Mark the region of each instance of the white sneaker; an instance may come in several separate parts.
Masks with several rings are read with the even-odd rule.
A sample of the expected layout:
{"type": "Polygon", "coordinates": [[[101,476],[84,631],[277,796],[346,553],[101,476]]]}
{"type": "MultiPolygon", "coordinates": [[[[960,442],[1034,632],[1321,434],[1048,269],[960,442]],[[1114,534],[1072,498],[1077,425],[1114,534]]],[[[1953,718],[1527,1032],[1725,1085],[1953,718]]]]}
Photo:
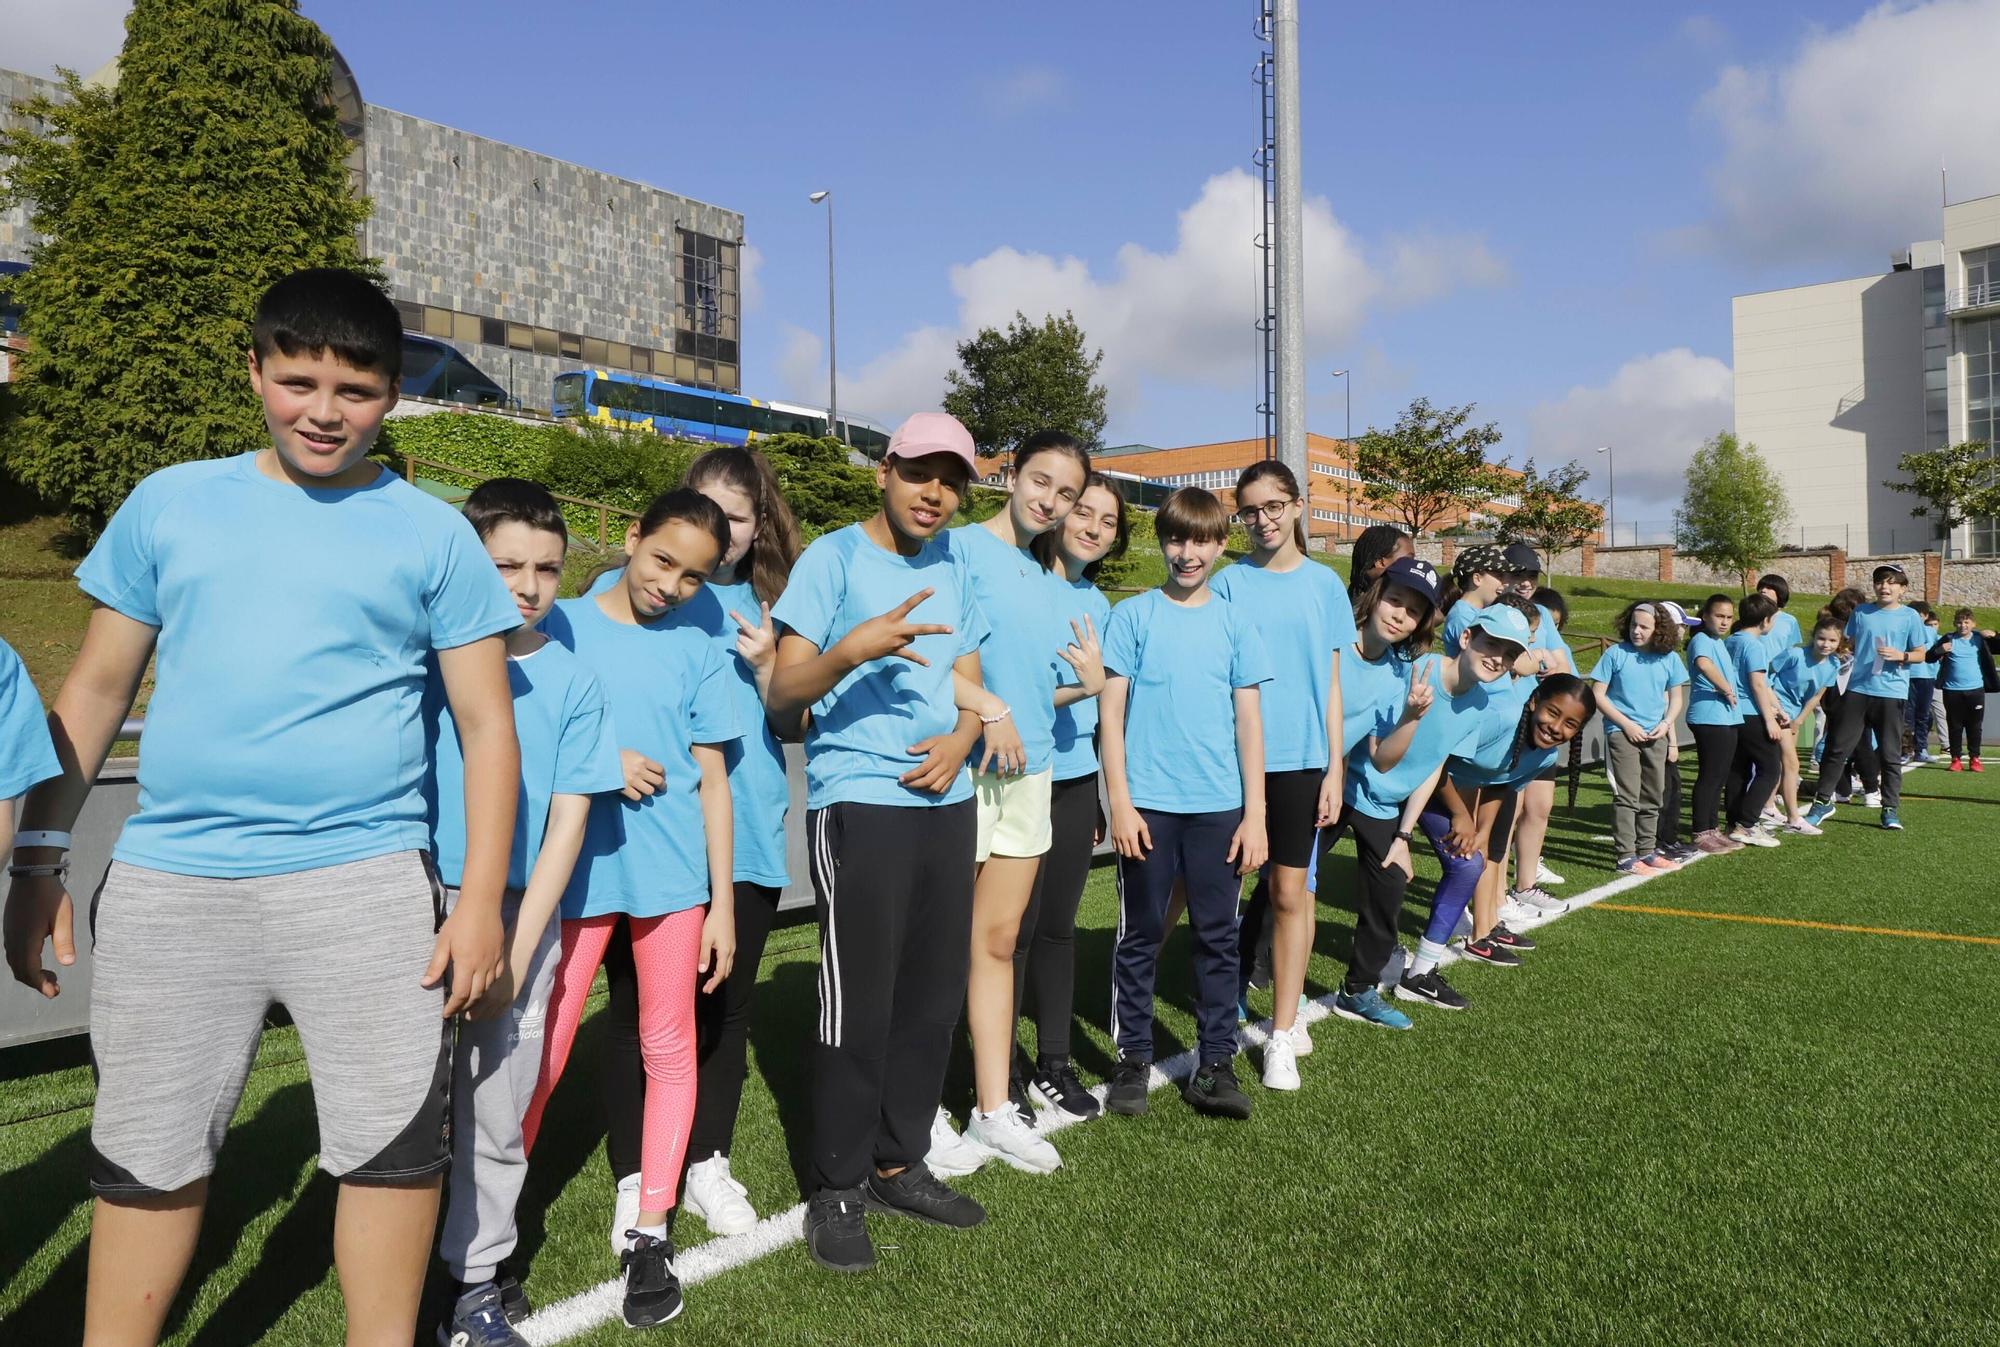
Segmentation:
{"type": "Polygon", "coordinates": [[[1556,898],[1537,886],[1510,894],[1510,901],[1530,910],[1536,918],[1544,919],[1559,916],[1566,912],[1569,906],[1567,901],[1556,898]]]}
{"type": "Polygon", "coordinates": [[[617,1185],[613,1219],[609,1234],[610,1246],[615,1257],[622,1255],[629,1246],[625,1232],[637,1226],[640,1210],[640,1175],[635,1173],[621,1178],[617,1185]]]}
{"type": "Polygon", "coordinates": [[[1551,871],[1545,864],[1538,861],[1538,865],[1534,881],[1534,887],[1560,886],[1566,883],[1565,878],[1551,871]]]}
{"type": "Polygon", "coordinates": [[[1265,1088],[1280,1091],[1296,1091],[1302,1087],[1296,1061],[1296,1054],[1289,1034],[1275,1034],[1268,1039],[1263,1052],[1262,1082],[1265,1088]]]}
{"type": "Polygon", "coordinates": [[[699,1218],[717,1235],[733,1235],[747,1233],[757,1225],[757,1213],[748,1201],[746,1188],[733,1178],[728,1157],[718,1152],[709,1159],[690,1166],[687,1173],[684,1197],[686,1208],[699,1218]]]}
{"type": "Polygon", "coordinates": [[[1304,1018],[1299,1018],[1289,1033],[1294,1056],[1303,1057],[1313,1054],[1314,1045],[1304,1018]]]}
{"type": "Polygon", "coordinates": [[[1539,920],[1542,914],[1539,909],[1534,908],[1511,896],[1502,904],[1497,915],[1501,923],[1513,926],[1535,920],[1539,920]]]}
{"type": "Polygon", "coordinates": [[[931,1145],[925,1160],[928,1168],[939,1177],[956,1177],[971,1174],[983,1166],[992,1156],[992,1152],[972,1138],[962,1135],[954,1128],[948,1111],[941,1106],[937,1111],[931,1131],[931,1145]]]}
{"type": "Polygon", "coordinates": [[[1010,1165],[1025,1172],[1040,1174],[1052,1173],[1061,1167],[1060,1157],[1052,1145],[1024,1122],[1010,1105],[1005,1105],[991,1114],[974,1109],[968,1121],[966,1136],[1010,1165]]]}
{"type": "Polygon", "coordinates": [[[1871,808],[1880,808],[1882,804],[1882,796],[1880,790],[1865,792],[1864,799],[1865,806],[1871,808]]]}

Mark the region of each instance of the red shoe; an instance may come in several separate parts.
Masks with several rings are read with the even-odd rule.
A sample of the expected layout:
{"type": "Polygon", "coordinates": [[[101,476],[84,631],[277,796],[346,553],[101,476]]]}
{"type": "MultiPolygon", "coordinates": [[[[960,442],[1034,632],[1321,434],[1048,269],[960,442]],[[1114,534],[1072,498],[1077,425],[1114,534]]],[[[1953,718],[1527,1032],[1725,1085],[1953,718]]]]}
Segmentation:
{"type": "Polygon", "coordinates": [[[1951,772],[1962,772],[1964,769],[1959,758],[1954,757],[1950,761],[1948,769],[1951,772]]]}
{"type": "Polygon", "coordinates": [[[1981,761],[1978,757],[1970,758],[1969,767],[1970,771],[1977,773],[1982,773],[1984,769],[1981,761]]]}

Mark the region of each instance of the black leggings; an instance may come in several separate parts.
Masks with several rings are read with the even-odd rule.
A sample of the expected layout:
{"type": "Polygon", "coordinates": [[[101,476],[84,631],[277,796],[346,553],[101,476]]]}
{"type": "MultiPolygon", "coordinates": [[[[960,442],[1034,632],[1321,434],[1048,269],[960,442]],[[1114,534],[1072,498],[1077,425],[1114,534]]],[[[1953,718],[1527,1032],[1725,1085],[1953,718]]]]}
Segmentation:
{"type": "Polygon", "coordinates": [[[1762,720],[1745,719],[1740,725],[1726,790],[1726,816],[1731,823],[1744,828],[1756,825],[1778,786],[1782,765],[1781,743],[1767,734],[1762,720]]]}
{"type": "Polygon", "coordinates": [[[1698,772],[1693,790],[1692,829],[1696,836],[1716,828],[1724,794],[1735,757],[1741,722],[1732,722],[1724,725],[1692,724],[1690,729],[1695,739],[1698,756],[1698,772]]]}
{"type": "MultiPolygon", "coordinates": [[[[742,1090],[747,1076],[747,1045],[750,1014],[762,955],[776,916],[781,893],[777,888],[738,881],[734,886],[736,952],[730,975],[714,993],[697,992],[696,1013],[698,1072],[696,1106],[685,1156],[688,1165],[730,1153],[742,1090]]],[[[602,1089],[607,1122],[606,1155],[615,1178],[639,1172],[646,1079],[641,1059],[638,1028],[638,990],[628,923],[620,922],[604,959],[609,993],[609,1028],[602,1089]]]]}
{"type": "Polygon", "coordinates": [[[1357,921],[1344,989],[1353,995],[1377,984],[1397,937],[1398,924],[1409,878],[1400,866],[1383,866],[1400,826],[1400,817],[1385,820],[1360,812],[1349,805],[1333,826],[1320,832],[1323,875],[1325,857],[1343,834],[1351,831],[1355,838],[1360,882],[1357,905],[1357,921]]]}
{"type": "Polygon", "coordinates": [[[1038,1059],[1053,1063],[1070,1057],[1075,980],[1075,924],[1082,893],[1090,871],[1098,826],[1098,778],[1094,775],[1054,782],[1051,789],[1051,842],[1021,921],[1014,955],[1016,1015],[1026,1013],[1032,986],[1038,1059]]]}
{"type": "Polygon", "coordinates": [[[1980,689],[1960,690],[1947,689],[1944,693],[1950,756],[1954,759],[1968,756],[1976,760],[1980,759],[1985,695],[1980,689]]]}

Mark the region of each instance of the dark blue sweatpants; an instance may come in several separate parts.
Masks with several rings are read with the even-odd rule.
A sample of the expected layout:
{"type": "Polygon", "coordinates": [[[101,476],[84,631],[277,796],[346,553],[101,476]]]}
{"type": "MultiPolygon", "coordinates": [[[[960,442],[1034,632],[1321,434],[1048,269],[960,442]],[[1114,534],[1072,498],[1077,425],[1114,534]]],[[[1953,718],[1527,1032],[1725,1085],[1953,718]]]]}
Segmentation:
{"type": "Polygon", "coordinates": [[[1176,878],[1185,879],[1188,919],[1193,939],[1200,1063],[1230,1060],[1236,1052],[1237,912],[1241,881],[1227,855],[1231,838],[1242,819],[1241,809],[1199,814],[1171,813],[1141,809],[1153,846],[1142,860],[1119,859],[1120,918],[1114,955],[1113,1036],[1122,1058],[1153,1061],[1154,993],[1159,953],[1165,934],[1165,917],[1176,878]]]}

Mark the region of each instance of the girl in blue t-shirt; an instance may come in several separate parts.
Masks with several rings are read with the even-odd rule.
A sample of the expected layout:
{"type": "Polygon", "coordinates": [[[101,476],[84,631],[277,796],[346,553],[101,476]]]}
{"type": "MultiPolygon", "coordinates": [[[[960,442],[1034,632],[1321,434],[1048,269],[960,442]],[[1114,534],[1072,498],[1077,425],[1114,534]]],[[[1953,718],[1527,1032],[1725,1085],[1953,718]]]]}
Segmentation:
{"type": "Polygon", "coordinates": [[[1762,821],[1763,811],[1780,785],[1782,756],[1780,742],[1790,725],[1768,680],[1771,655],[1768,639],[1777,605],[1762,593],[1749,594],[1741,601],[1725,646],[1732,681],[1738,692],[1740,723],[1725,792],[1725,817],[1730,826],[1727,838],[1747,846],[1767,848],[1778,845],[1773,829],[1762,821]]]}
{"type": "Polygon", "coordinates": [[[1598,688],[1597,703],[1606,716],[1606,756],[1614,789],[1613,830],[1618,869],[1623,873],[1667,873],[1680,867],[1663,850],[1661,820],[1671,745],[1688,678],[1677,652],[1681,628],[1656,603],[1641,601],[1629,605],[1614,622],[1619,643],[1607,650],[1590,673],[1598,688]]]}
{"type": "MultiPolygon", "coordinates": [[[[1419,821],[1444,870],[1425,931],[1394,992],[1398,998],[1452,1010],[1465,1009],[1469,1002],[1437,972],[1454,929],[1477,891],[1487,890],[1497,904],[1521,787],[1538,779],[1590,720],[1595,705],[1584,681],[1570,673],[1554,673],[1532,686],[1517,718],[1488,715],[1471,750],[1453,755],[1419,821]]],[[[1522,934],[1509,931],[1508,952],[1534,948],[1534,941],[1522,934]]]]}
{"type": "Polygon", "coordinates": [[[1263,1084],[1271,1089],[1297,1090],[1298,1009],[1315,930],[1314,903],[1306,883],[1317,829],[1330,824],[1339,811],[1343,778],[1339,742],[1344,727],[1339,672],[1341,653],[1357,639],[1350,598],[1337,572],[1306,555],[1305,504],[1292,470],[1273,459],[1252,464],[1239,475],[1234,499],[1252,548],[1243,561],[1222,571],[1213,582],[1213,593],[1250,613],[1275,617],[1260,626],[1274,676],[1261,688],[1264,747],[1265,823],[1269,860],[1262,870],[1252,904],[1263,898],[1271,905],[1273,1017],[1263,1062],[1263,1084]]]}
{"type": "Polygon", "coordinates": [[[1961,607],[1955,612],[1953,632],[1940,643],[1941,662],[1938,679],[1945,703],[1951,771],[1984,772],[1981,754],[1984,700],[1988,691],[2000,691],[2000,677],[1995,677],[1996,632],[1976,630],[1976,614],[1971,608],[1961,607]]]}
{"type": "Polygon", "coordinates": [[[1790,725],[1781,738],[1781,797],[1786,816],[1785,833],[1801,836],[1818,836],[1822,830],[1806,821],[1800,809],[1800,765],[1798,741],[1807,723],[1836,683],[1840,672],[1838,652],[1841,643],[1843,623],[1823,613],[1816,623],[1807,646],[1786,648],[1773,657],[1769,677],[1780,708],[1790,725]]]}
{"type": "Polygon", "coordinates": [[[1686,656],[1690,681],[1687,720],[1696,744],[1698,763],[1691,813],[1694,844],[1706,854],[1723,854],[1741,849],[1743,844],[1727,836],[1718,821],[1742,723],[1741,690],[1736,686],[1726,642],[1736,615],[1736,603],[1728,594],[1713,593],[1704,601],[1700,613],[1703,625],[1689,641],[1686,656]]]}
{"type": "Polygon", "coordinates": [[[1099,800],[1095,739],[1099,699],[1085,688],[1102,683],[1101,639],[1112,608],[1095,581],[1105,564],[1125,554],[1130,528],[1125,503],[1113,480],[1094,471],[1063,526],[1038,538],[1034,551],[1059,581],[1057,616],[1071,627],[1076,640],[1061,653],[1075,680],[1056,690],[1050,841],[1015,945],[1015,999],[1024,1014],[1032,1006],[1037,1044],[1028,1086],[1049,1106],[1076,1118],[1095,1118],[1101,1109],[1097,1098],[1082,1083],[1071,1059],[1071,1025],[1074,1011],[1076,918],[1095,848],[1105,831],[1099,800]]]}
{"type": "Polygon", "coordinates": [[[716,503],[685,486],[660,495],[628,530],[620,580],[602,592],[559,602],[544,628],[598,677],[610,706],[624,769],[625,791],[593,797],[585,840],[563,900],[560,960],[549,1005],[541,1075],[522,1127],[531,1151],[548,1097],[563,1073],[597,971],[619,923],[629,924],[646,1077],[638,1210],[623,1253],[628,1319],[636,1296],[656,1294],[674,1278],[668,1223],[680,1185],[697,1090],[696,988],[712,993],[727,980],[734,960],[733,815],[725,751],[740,734],[729,685],[733,676],[709,632],[685,610],[690,601],[714,602],[703,586],[729,547],[729,523],[716,503]]]}

